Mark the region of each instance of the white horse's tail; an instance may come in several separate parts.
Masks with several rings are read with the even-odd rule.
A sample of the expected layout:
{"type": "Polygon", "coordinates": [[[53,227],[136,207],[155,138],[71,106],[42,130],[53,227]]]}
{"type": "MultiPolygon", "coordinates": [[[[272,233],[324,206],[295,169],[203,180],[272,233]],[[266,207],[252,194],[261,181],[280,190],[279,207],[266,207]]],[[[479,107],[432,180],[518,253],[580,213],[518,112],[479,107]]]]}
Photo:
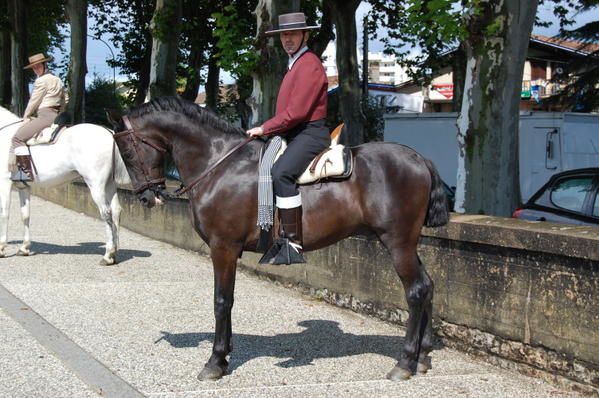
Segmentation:
{"type": "Polygon", "coordinates": [[[114,159],[113,163],[114,171],[113,169],[116,184],[120,186],[128,185],[132,184],[127,170],[123,160],[117,147],[115,142],[113,145],[113,159],[114,159]]]}

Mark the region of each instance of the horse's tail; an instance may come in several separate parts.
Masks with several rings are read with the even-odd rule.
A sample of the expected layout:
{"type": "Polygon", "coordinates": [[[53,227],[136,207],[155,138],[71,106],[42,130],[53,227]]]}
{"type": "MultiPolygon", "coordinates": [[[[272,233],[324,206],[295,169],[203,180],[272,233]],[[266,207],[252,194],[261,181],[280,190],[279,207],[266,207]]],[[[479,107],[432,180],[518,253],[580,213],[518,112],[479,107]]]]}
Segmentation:
{"type": "Polygon", "coordinates": [[[447,224],[449,220],[449,209],[447,197],[443,185],[443,183],[433,163],[429,159],[424,159],[426,165],[430,172],[432,181],[429,203],[425,222],[425,226],[430,227],[439,227],[447,224]]]}
{"type": "Polygon", "coordinates": [[[123,160],[118,149],[115,142],[113,144],[113,150],[112,154],[113,158],[113,173],[115,180],[116,184],[121,186],[126,185],[130,185],[131,183],[130,177],[127,170],[123,160]]]}

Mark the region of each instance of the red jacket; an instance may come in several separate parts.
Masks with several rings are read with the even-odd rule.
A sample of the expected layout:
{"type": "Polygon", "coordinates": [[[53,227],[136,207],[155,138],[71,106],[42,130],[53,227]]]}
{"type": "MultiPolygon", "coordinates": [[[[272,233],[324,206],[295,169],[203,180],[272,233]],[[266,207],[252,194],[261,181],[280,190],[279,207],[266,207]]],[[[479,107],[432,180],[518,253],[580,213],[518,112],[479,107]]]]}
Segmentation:
{"type": "Polygon", "coordinates": [[[263,124],[264,133],[269,135],[286,132],[301,123],[318,120],[326,118],[327,112],[327,94],[328,82],[324,68],[319,58],[312,52],[308,50],[297,59],[290,70],[286,73],[280,87],[277,99],[276,115],[263,124]]]}

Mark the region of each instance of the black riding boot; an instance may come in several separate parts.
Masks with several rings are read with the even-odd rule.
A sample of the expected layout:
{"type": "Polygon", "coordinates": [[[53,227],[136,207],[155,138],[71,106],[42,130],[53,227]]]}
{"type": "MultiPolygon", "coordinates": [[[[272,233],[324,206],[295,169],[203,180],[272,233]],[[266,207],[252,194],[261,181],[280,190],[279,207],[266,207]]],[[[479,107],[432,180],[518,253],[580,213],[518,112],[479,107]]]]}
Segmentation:
{"type": "Polygon", "coordinates": [[[273,264],[288,264],[305,263],[302,253],[303,251],[302,220],[302,206],[289,209],[279,209],[279,212],[283,237],[283,243],[281,249],[275,258],[273,264]]]}
{"type": "Polygon", "coordinates": [[[302,206],[290,209],[283,209],[279,208],[279,213],[281,233],[281,237],[276,240],[268,252],[260,259],[259,263],[262,264],[286,265],[302,263],[306,262],[302,254],[303,250],[302,221],[302,206]]]}
{"type": "Polygon", "coordinates": [[[12,174],[11,179],[14,181],[33,181],[33,175],[31,159],[31,155],[16,155],[16,162],[17,170],[12,174]]]}

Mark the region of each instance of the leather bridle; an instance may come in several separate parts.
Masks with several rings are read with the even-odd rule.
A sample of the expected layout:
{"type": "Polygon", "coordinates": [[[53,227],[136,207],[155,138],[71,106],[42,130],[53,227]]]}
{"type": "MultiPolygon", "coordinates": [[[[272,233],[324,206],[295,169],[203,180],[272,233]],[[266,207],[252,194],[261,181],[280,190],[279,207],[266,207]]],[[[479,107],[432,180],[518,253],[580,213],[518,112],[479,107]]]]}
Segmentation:
{"type": "Polygon", "coordinates": [[[196,178],[186,187],[182,184],[181,187],[172,193],[167,192],[165,186],[166,178],[150,179],[150,169],[146,165],[138,149],[139,146],[138,141],[148,145],[160,152],[167,153],[167,149],[139,134],[139,132],[136,132],[127,116],[123,116],[122,120],[127,130],[113,134],[115,140],[130,135],[136,155],[140,164],[145,181],[140,187],[134,187],[134,193],[139,194],[148,188],[166,198],[176,198],[189,191],[226,159],[235,152],[247,144],[255,139],[255,137],[249,136],[242,142],[238,144],[224,155],[217,161],[206,169],[200,176],[196,178]]]}
{"type": "Polygon", "coordinates": [[[156,186],[165,186],[166,179],[165,177],[153,179],[151,177],[150,168],[146,163],[144,158],[140,153],[139,148],[141,143],[148,145],[160,152],[166,153],[167,149],[150,140],[136,132],[126,114],[121,118],[127,130],[113,134],[115,142],[120,138],[129,137],[136,155],[136,161],[138,162],[144,178],[145,182],[138,186],[134,186],[134,193],[139,194],[147,189],[154,190],[156,186]]]}

